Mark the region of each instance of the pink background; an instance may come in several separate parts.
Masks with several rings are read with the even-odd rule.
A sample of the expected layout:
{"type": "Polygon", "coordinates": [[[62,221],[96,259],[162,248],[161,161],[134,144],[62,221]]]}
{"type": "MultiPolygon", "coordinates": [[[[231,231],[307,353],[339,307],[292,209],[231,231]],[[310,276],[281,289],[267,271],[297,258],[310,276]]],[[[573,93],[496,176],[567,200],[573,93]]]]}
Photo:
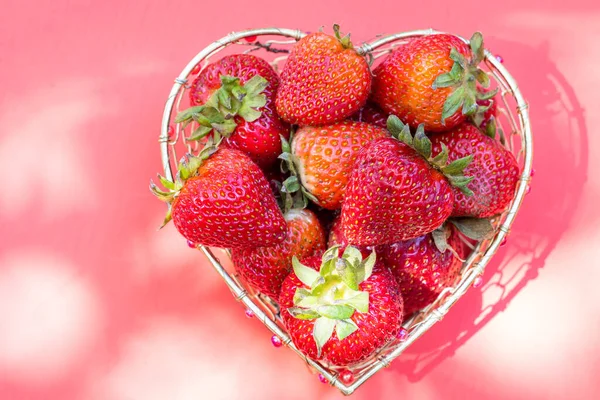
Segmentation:
{"type": "Polygon", "coordinates": [[[358,41],[371,39],[375,34],[429,27],[469,36],[476,29],[485,33],[487,47],[504,57],[530,103],[535,145],[533,192],[529,195],[509,239],[486,272],[484,287],[470,292],[448,316],[393,365],[372,379],[354,395],[355,399],[395,398],[420,399],[599,399],[600,299],[600,210],[600,173],[600,138],[589,129],[599,126],[600,7],[591,1],[532,1],[516,0],[463,2],[365,1],[238,2],[202,1],[36,1],[4,0],[0,16],[0,168],[2,172],[0,206],[0,399],[180,400],[195,399],[339,399],[342,395],[318,381],[290,351],[272,348],[267,330],[257,321],[244,318],[244,312],[198,253],[189,249],[171,226],[157,234],[164,207],[147,192],[148,179],[161,169],[157,138],[163,106],[174,77],[199,49],[229,32],[251,27],[276,26],[313,30],[336,21],[358,41]]]}

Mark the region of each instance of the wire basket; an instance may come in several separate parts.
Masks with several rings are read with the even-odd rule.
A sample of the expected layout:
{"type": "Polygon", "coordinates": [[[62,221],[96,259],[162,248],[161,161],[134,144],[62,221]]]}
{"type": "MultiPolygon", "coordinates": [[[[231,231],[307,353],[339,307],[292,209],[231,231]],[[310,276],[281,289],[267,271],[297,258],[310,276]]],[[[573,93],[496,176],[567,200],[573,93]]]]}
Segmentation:
{"type": "MultiPolygon", "coordinates": [[[[504,134],[500,136],[503,143],[516,157],[521,169],[521,174],[515,196],[508,210],[493,220],[496,230],[494,238],[477,243],[464,263],[458,281],[440,294],[435,302],[404,322],[402,334],[364,362],[351,368],[355,380],[347,384],[338,379],[341,368],[308,358],[299,351],[292,342],[284,327],[277,304],[250,288],[234,271],[223,266],[210,248],[198,246],[238,300],[260,320],[281,342],[299,355],[313,371],[320,373],[331,385],[337,387],[344,395],[349,395],[378,371],[387,366],[418,338],[439,321],[480,277],[488,263],[508,234],[525,195],[529,189],[532,163],[532,138],[527,104],[521,94],[515,81],[499,60],[490,51],[485,50],[484,67],[489,73],[493,85],[499,89],[497,126],[504,134]]],[[[239,53],[255,53],[266,59],[276,70],[280,70],[293,44],[304,36],[304,32],[289,29],[267,28],[232,33],[206,47],[193,58],[176,79],[165,106],[159,139],[163,166],[166,177],[171,181],[180,156],[187,152],[196,153],[199,149],[199,143],[185,141],[196,127],[193,123],[185,127],[174,122],[175,116],[189,106],[187,92],[190,81],[216,56],[239,53]]],[[[442,33],[434,30],[428,29],[381,36],[356,48],[358,53],[369,56],[375,64],[395,47],[404,43],[411,38],[442,33]]],[[[224,256],[228,257],[229,253],[225,251],[224,256]]]]}

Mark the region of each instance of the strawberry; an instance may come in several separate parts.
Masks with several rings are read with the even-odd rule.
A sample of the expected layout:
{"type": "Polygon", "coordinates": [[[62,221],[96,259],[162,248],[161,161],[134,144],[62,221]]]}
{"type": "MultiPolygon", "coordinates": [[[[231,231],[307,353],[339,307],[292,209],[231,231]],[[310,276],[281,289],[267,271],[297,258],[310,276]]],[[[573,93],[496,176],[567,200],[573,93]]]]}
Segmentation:
{"type": "Polygon", "coordinates": [[[424,36],[413,39],[405,45],[397,47],[374,71],[372,100],[380,106],[385,112],[396,115],[403,121],[413,127],[423,123],[426,131],[435,132],[451,129],[461,123],[478,109],[477,100],[481,96],[476,89],[478,81],[484,87],[489,87],[489,78],[485,72],[478,68],[478,64],[484,59],[483,40],[480,33],[475,33],[471,39],[469,48],[459,37],[446,34],[424,36]]]}
{"type": "Polygon", "coordinates": [[[461,191],[454,189],[455,202],[452,216],[468,216],[480,218],[490,217],[503,211],[508,207],[514,196],[519,176],[520,169],[514,155],[506,149],[497,141],[483,134],[471,124],[465,123],[451,131],[440,134],[432,135],[431,140],[434,151],[439,151],[443,146],[447,147],[450,161],[456,160],[468,154],[473,154],[473,160],[464,170],[465,174],[472,176],[473,180],[466,186],[474,194],[466,197],[461,191]]]}
{"type": "Polygon", "coordinates": [[[352,45],[349,36],[341,37],[338,26],[334,25],[335,37],[321,32],[309,34],[296,43],[290,53],[281,75],[281,84],[277,92],[276,107],[278,114],[288,123],[303,125],[325,125],[341,121],[358,111],[366,102],[371,86],[371,75],[368,64],[364,57],[358,54],[352,45]]]}
{"type": "MultiPolygon", "coordinates": [[[[290,149],[284,144],[284,154],[280,157],[287,161],[292,174],[299,178],[304,192],[308,194],[309,198],[322,207],[328,209],[336,209],[340,208],[348,178],[360,149],[374,139],[390,136],[386,130],[363,122],[345,121],[340,123],[319,127],[303,127],[298,130],[293,137],[290,149]]],[[[294,177],[284,183],[291,192],[298,189],[297,178],[294,177]]]]}
{"type": "Polygon", "coordinates": [[[278,299],[282,282],[292,270],[292,255],[302,259],[317,254],[321,254],[325,249],[325,233],[314,213],[308,210],[291,209],[284,216],[287,226],[287,235],[284,241],[274,246],[243,249],[233,249],[231,253],[232,261],[236,269],[246,280],[250,284],[260,292],[276,300],[278,299]]]}
{"type": "Polygon", "coordinates": [[[447,151],[441,150],[432,158],[431,143],[424,133],[423,126],[419,126],[413,139],[407,126],[393,115],[388,120],[388,128],[394,137],[375,139],[362,149],[357,159],[347,185],[341,215],[343,232],[350,244],[362,246],[388,244],[421,236],[438,228],[451,214],[454,201],[453,185],[468,192],[465,186],[471,179],[462,175],[462,171],[473,157],[467,156],[447,165],[447,151]]]}
{"type": "Polygon", "coordinates": [[[293,258],[293,272],[284,280],[280,296],[281,315],[292,341],[301,352],[314,359],[320,359],[337,366],[351,365],[366,359],[390,341],[394,339],[401,325],[403,304],[396,281],[387,267],[377,260],[374,252],[364,261],[360,252],[356,248],[348,246],[341,257],[338,257],[338,247],[333,247],[323,254],[322,258],[312,257],[299,262],[297,258],[293,258]]]}
{"type": "Polygon", "coordinates": [[[217,130],[224,138],[221,146],[240,150],[246,154],[261,167],[267,167],[275,163],[280,152],[281,144],[280,136],[289,137],[289,127],[276,114],[274,101],[279,82],[279,78],[274,70],[265,60],[249,54],[237,54],[225,57],[202,70],[191,86],[189,94],[192,107],[179,114],[176,121],[188,123],[194,121],[198,123],[198,127],[188,140],[199,140],[217,130]]]}
{"type": "Polygon", "coordinates": [[[169,209],[163,225],[172,219],[178,231],[189,241],[196,244],[225,248],[244,248],[276,245],[284,240],[286,235],[286,226],[285,221],[262,171],[250,158],[240,151],[226,148],[218,149],[211,140],[197,157],[190,155],[180,163],[176,181],[172,182],[160,176],[160,181],[169,190],[163,191],[151,182],[151,190],[160,199],[168,203],[169,209]]]}
{"type": "MultiPolygon", "coordinates": [[[[466,252],[464,244],[454,228],[449,228],[447,241],[456,254],[447,249],[439,250],[432,233],[413,239],[379,247],[378,253],[386,265],[390,268],[398,283],[404,302],[404,316],[408,316],[432,303],[445,288],[454,284],[462,266],[462,262],[458,257],[464,258],[466,252]]],[[[442,230],[441,235],[447,235],[442,230]]]]}
{"type": "Polygon", "coordinates": [[[356,113],[351,116],[351,119],[357,121],[361,122],[365,122],[379,127],[385,129],[387,128],[387,119],[389,115],[381,110],[374,104],[370,102],[366,102],[368,103],[356,113]]]}
{"type": "MultiPolygon", "coordinates": [[[[333,224],[329,232],[327,247],[330,248],[334,246],[338,246],[342,252],[349,244],[347,239],[345,236],[343,231],[340,217],[335,219],[333,224]]],[[[376,246],[353,246],[360,250],[363,255],[368,256],[373,250],[377,250],[376,246]]]]}

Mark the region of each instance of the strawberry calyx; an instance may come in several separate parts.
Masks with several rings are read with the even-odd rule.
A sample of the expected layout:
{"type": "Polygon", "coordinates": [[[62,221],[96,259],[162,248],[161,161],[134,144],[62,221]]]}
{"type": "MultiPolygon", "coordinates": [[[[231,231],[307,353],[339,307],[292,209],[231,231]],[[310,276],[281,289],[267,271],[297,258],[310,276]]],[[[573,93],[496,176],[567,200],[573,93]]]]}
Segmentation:
{"type": "Polygon", "coordinates": [[[371,276],[376,260],[376,255],[374,251],[364,260],[360,251],[352,246],[347,246],[340,258],[339,255],[339,245],[329,248],[323,255],[319,272],[302,264],[294,256],[292,260],[293,272],[303,284],[310,288],[297,288],[293,300],[294,306],[286,309],[293,317],[305,320],[315,320],[313,334],[316,344],[319,357],[323,347],[332,336],[335,331],[339,340],[343,340],[357,330],[358,326],[351,319],[355,312],[367,313],[369,309],[369,292],[359,290],[359,285],[371,276]]]}
{"type": "Polygon", "coordinates": [[[159,181],[166,190],[160,189],[151,179],[150,184],[150,190],[158,199],[168,204],[168,211],[160,228],[164,227],[172,218],[172,209],[171,204],[178,195],[185,184],[189,179],[197,175],[199,167],[213,154],[217,151],[221,140],[219,133],[209,139],[206,144],[197,156],[188,153],[180,160],[174,182],[158,174],[159,181]]]}
{"type": "Polygon", "coordinates": [[[393,137],[409,146],[426,159],[432,167],[441,172],[448,180],[451,184],[467,195],[473,195],[473,193],[467,186],[473,179],[473,177],[464,176],[463,170],[470,164],[473,159],[473,154],[448,163],[448,149],[446,145],[442,143],[442,150],[435,156],[432,155],[432,143],[425,134],[423,123],[418,126],[414,136],[410,133],[410,127],[402,122],[396,115],[390,115],[387,120],[387,128],[393,137]]]}
{"type": "Polygon", "coordinates": [[[291,131],[289,141],[281,134],[282,153],[277,157],[283,161],[281,167],[284,173],[290,173],[290,175],[283,183],[280,191],[282,204],[280,205],[284,214],[289,210],[293,208],[307,208],[309,200],[318,205],[318,199],[306,189],[301,183],[299,177],[299,161],[297,156],[292,153],[290,142],[293,140],[293,133],[291,131]]]}
{"type": "Polygon", "coordinates": [[[205,104],[191,107],[179,113],[176,117],[175,122],[182,123],[186,126],[193,121],[197,122],[198,126],[186,140],[190,141],[199,140],[205,137],[212,131],[218,132],[222,136],[227,137],[232,134],[237,126],[234,117],[239,115],[248,122],[252,122],[258,119],[262,114],[259,109],[265,106],[267,100],[264,91],[268,85],[268,81],[259,75],[255,75],[242,86],[238,77],[222,75],[220,88],[216,90],[205,104]]]}
{"type": "Polygon", "coordinates": [[[461,217],[453,217],[447,221],[459,230],[462,234],[471,239],[479,241],[492,238],[496,230],[493,225],[491,219],[487,218],[461,217]]]}
{"type": "Polygon", "coordinates": [[[336,38],[340,43],[344,49],[352,49],[354,48],[350,38],[350,34],[349,33],[344,36],[342,36],[340,32],[340,28],[339,24],[334,24],[333,27],[334,34],[336,38]]]}
{"type": "Polygon", "coordinates": [[[495,229],[492,223],[491,219],[484,218],[462,217],[452,217],[435,230],[431,232],[434,243],[437,249],[442,253],[447,251],[451,251],[455,257],[464,262],[465,261],[452,246],[448,243],[451,233],[451,229],[450,225],[452,225],[461,233],[468,238],[478,241],[486,239],[491,239],[495,233],[495,229]]]}
{"type": "Polygon", "coordinates": [[[462,114],[470,116],[480,111],[486,107],[477,104],[477,100],[483,100],[490,99],[496,95],[497,89],[483,93],[477,89],[477,82],[484,88],[489,88],[490,80],[486,72],[479,68],[479,63],[485,59],[483,41],[483,35],[479,32],[475,32],[470,40],[471,56],[470,61],[454,47],[451,48],[450,57],[454,62],[450,72],[438,75],[432,85],[433,89],[452,87],[454,89],[443,105],[442,116],[442,123],[457,112],[462,107],[462,114]]]}

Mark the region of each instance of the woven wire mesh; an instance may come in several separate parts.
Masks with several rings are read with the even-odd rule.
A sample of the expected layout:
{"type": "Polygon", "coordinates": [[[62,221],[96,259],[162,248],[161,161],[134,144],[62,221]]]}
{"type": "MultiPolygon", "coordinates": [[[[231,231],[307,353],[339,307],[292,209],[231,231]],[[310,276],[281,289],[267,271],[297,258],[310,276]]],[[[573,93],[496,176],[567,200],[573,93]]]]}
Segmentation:
{"type": "MultiPolygon", "coordinates": [[[[528,188],[531,176],[532,154],[532,141],[527,104],[523,98],[514,79],[492,53],[485,50],[484,68],[489,72],[493,87],[498,87],[499,93],[497,124],[504,144],[516,157],[521,169],[521,174],[516,193],[510,207],[493,221],[497,230],[494,238],[477,243],[464,263],[458,281],[439,295],[436,301],[403,323],[407,334],[392,341],[367,360],[350,368],[354,375],[352,384],[346,384],[337,378],[342,368],[308,358],[295,347],[286,331],[281,319],[278,305],[270,299],[256,292],[237,276],[229,264],[220,261],[210,248],[198,246],[218,274],[222,277],[234,296],[288,347],[299,355],[310,369],[321,374],[344,394],[349,395],[378,371],[387,366],[418,338],[445,315],[456,301],[461,298],[484,269],[508,233],[528,188]]],[[[159,140],[165,176],[172,181],[178,159],[187,152],[194,154],[199,151],[199,143],[186,140],[197,127],[194,123],[185,127],[174,122],[175,116],[190,105],[187,94],[191,81],[208,64],[229,54],[252,53],[266,59],[276,70],[280,70],[293,44],[305,35],[302,31],[288,29],[268,28],[232,33],[206,47],[192,59],[177,78],[166,103],[159,140]]],[[[376,64],[394,48],[415,37],[441,33],[430,29],[382,36],[357,48],[358,52],[367,56],[376,64]]],[[[225,249],[221,256],[228,258],[229,254],[225,249]]]]}

